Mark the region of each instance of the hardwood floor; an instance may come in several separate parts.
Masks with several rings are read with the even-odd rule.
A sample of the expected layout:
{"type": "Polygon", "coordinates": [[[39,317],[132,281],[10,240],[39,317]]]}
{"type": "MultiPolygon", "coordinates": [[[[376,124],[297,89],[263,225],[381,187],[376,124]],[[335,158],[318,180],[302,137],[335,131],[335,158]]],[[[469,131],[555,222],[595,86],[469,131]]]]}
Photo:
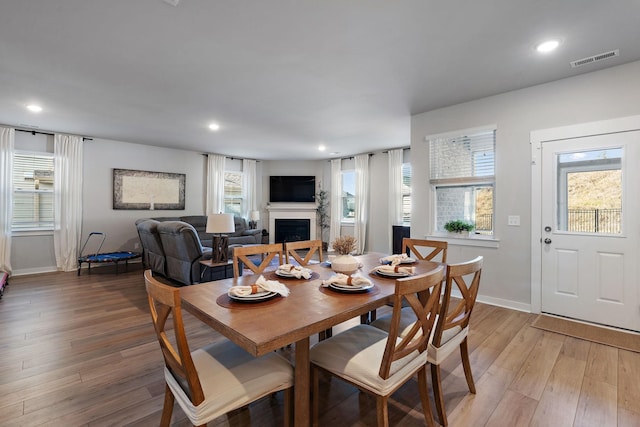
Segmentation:
{"type": "MultiPolygon", "coordinates": [[[[54,273],[12,278],[0,305],[0,426],[155,426],[159,424],[164,388],[161,354],[151,324],[140,266],[132,264],[128,272],[116,275],[112,267],[92,268],[92,274],[54,273]]],[[[613,348],[532,328],[533,315],[478,303],[471,321],[469,348],[477,395],[469,394],[457,353],[441,366],[450,426],[640,426],[640,354],[613,348]]],[[[321,386],[321,426],[375,426],[375,404],[371,398],[335,379],[321,386]]],[[[279,426],[282,421],[282,397],[280,393],[209,423],[209,426],[279,426]]],[[[389,407],[390,424],[404,427],[424,425],[416,381],[410,381],[392,397],[389,407]]],[[[186,313],[189,338],[192,348],[220,338],[217,333],[186,313]]],[[[172,426],[190,426],[180,408],[175,406],[172,426]]],[[[349,324],[335,328],[335,333],[349,324]]]]}

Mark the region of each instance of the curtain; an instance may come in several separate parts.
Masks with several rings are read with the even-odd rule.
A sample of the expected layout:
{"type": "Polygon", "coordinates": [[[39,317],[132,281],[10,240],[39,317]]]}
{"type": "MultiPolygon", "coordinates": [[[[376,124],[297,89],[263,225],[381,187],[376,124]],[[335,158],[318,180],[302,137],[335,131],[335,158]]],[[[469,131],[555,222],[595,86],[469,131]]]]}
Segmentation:
{"type": "Polygon", "coordinates": [[[341,201],[342,191],[341,159],[333,159],[331,162],[331,175],[330,208],[329,250],[332,250],[331,243],[341,234],[342,205],[341,201]]]}
{"type": "Polygon", "coordinates": [[[79,254],[82,235],[82,188],[83,166],[83,144],[81,136],[54,134],[54,250],[57,268],[63,271],[72,271],[77,269],[77,259],[79,254]]]}
{"type": "Polygon", "coordinates": [[[11,234],[13,198],[13,158],[15,131],[13,128],[0,127],[0,270],[3,270],[10,274],[11,272],[11,264],[10,260],[11,250],[11,234]]]}
{"type": "Polygon", "coordinates": [[[224,185],[225,163],[226,158],[220,155],[208,154],[207,182],[206,214],[217,213],[224,213],[224,185]]]}
{"type": "Polygon", "coordinates": [[[355,206],[354,234],[357,240],[356,245],[357,246],[356,253],[361,254],[365,252],[366,236],[366,230],[368,217],[369,193],[369,154],[355,155],[356,177],[356,183],[355,206]]]}
{"type": "Polygon", "coordinates": [[[244,205],[244,214],[245,218],[250,219],[250,215],[251,211],[257,210],[256,181],[256,161],[254,160],[242,159],[242,169],[243,173],[242,178],[242,190],[243,194],[242,197],[244,205]]]}
{"type": "Polygon", "coordinates": [[[403,149],[388,150],[388,186],[388,193],[389,219],[388,234],[390,245],[393,241],[392,234],[392,225],[401,225],[403,221],[402,200],[402,189],[403,181],[402,176],[403,154],[403,149]]]}

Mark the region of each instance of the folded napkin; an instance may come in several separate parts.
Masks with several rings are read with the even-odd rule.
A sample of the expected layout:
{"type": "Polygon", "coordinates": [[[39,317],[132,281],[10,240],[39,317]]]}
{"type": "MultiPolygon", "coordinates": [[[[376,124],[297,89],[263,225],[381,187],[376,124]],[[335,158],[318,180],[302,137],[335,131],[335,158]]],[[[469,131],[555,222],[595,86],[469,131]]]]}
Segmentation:
{"type": "Polygon", "coordinates": [[[328,279],[322,281],[322,286],[327,287],[331,284],[346,286],[362,287],[364,285],[370,285],[371,281],[365,277],[359,276],[351,276],[340,273],[337,273],[328,279]]]}
{"type": "Polygon", "coordinates": [[[274,280],[266,280],[261,274],[254,285],[236,285],[231,287],[228,292],[228,295],[239,297],[246,297],[256,293],[265,291],[270,292],[275,292],[284,297],[288,296],[289,292],[290,292],[286,285],[274,280]]]}
{"type": "Polygon", "coordinates": [[[404,261],[409,259],[409,256],[405,253],[401,254],[396,254],[381,258],[380,259],[380,263],[383,264],[388,264],[395,265],[400,264],[404,261]]]}
{"type": "Polygon", "coordinates": [[[415,267],[411,266],[391,265],[381,265],[375,267],[372,271],[383,273],[391,273],[389,274],[398,273],[407,273],[411,275],[415,274],[415,267]]]}
{"type": "Polygon", "coordinates": [[[298,265],[288,264],[283,264],[277,268],[276,274],[277,272],[292,275],[299,279],[301,278],[308,279],[311,277],[312,271],[309,269],[298,265]]]}

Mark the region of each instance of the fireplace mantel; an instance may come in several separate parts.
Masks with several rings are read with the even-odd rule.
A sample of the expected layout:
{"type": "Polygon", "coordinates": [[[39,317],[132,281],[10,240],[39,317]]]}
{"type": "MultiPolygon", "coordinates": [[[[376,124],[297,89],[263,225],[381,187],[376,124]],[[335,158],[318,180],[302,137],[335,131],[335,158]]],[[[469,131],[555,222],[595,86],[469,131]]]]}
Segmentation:
{"type": "Polygon", "coordinates": [[[275,219],[310,219],[310,240],[316,240],[317,218],[317,205],[314,203],[273,203],[266,207],[266,209],[269,213],[269,243],[275,243],[275,219]]]}

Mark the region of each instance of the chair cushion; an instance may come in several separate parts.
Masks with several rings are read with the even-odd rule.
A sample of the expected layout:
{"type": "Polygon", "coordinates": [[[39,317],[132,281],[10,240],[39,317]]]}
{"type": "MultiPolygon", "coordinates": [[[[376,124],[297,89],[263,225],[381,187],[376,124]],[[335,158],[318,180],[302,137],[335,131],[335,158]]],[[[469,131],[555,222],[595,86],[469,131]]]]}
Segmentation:
{"type": "Polygon", "coordinates": [[[369,325],[358,325],[350,329],[318,343],[310,349],[310,358],[312,363],[370,391],[386,396],[394,391],[418,370],[420,366],[426,364],[426,352],[420,353],[416,351],[399,360],[392,363],[389,378],[385,380],[378,375],[387,340],[387,333],[369,325]]]}
{"type": "Polygon", "coordinates": [[[225,340],[194,351],[191,353],[204,393],[205,399],[198,407],[194,406],[170,371],[165,366],[165,379],[180,406],[194,425],[201,425],[234,409],[241,407],[271,393],[288,388],[293,385],[293,368],[285,359],[275,353],[270,353],[257,359],[230,341],[225,340]]]}

